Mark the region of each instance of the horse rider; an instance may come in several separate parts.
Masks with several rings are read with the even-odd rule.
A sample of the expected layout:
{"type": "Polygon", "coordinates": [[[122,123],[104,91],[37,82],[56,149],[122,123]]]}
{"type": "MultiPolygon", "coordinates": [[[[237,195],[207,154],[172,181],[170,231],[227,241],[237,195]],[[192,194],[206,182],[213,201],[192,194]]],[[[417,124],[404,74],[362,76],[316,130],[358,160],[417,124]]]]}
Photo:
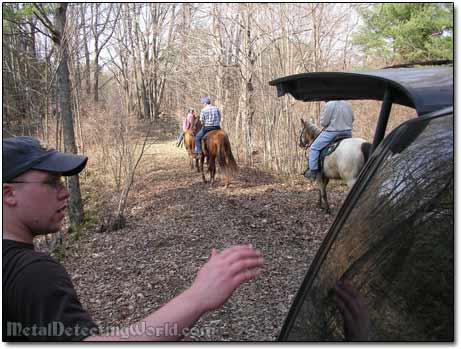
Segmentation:
{"type": "Polygon", "coordinates": [[[220,129],[221,113],[217,107],[211,104],[210,98],[207,96],[201,98],[201,102],[203,106],[200,115],[200,120],[202,124],[202,127],[196,136],[196,139],[194,153],[199,155],[201,152],[201,141],[205,134],[210,131],[220,129]]]}
{"type": "Polygon", "coordinates": [[[177,142],[177,146],[178,148],[181,144],[181,143],[183,140],[184,135],[187,130],[191,130],[195,117],[195,112],[193,108],[190,108],[186,117],[183,121],[183,130],[180,134],[177,142]]]}
{"type": "Polygon", "coordinates": [[[320,119],[320,123],[323,128],[323,130],[310,146],[310,150],[308,158],[308,167],[304,173],[305,177],[312,180],[316,179],[319,172],[318,164],[318,160],[320,152],[324,148],[337,136],[346,137],[352,137],[352,129],[354,117],[351,105],[347,101],[327,101],[321,114],[320,119]]]}

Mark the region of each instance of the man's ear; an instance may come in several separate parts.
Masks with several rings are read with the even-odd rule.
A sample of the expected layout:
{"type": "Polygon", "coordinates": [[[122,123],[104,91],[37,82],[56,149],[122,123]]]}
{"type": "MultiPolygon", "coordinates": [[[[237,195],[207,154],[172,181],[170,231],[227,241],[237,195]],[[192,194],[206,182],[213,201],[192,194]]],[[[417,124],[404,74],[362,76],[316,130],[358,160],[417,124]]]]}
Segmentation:
{"type": "Polygon", "coordinates": [[[5,183],[3,183],[3,204],[7,205],[12,207],[17,205],[17,201],[14,188],[11,184],[5,183]]]}

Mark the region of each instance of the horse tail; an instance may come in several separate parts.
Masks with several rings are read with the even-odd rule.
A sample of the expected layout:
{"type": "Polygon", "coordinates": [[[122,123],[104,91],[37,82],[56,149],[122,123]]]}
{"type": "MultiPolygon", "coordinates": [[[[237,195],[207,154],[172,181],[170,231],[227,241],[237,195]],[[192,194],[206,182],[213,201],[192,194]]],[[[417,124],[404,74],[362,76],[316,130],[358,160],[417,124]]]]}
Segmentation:
{"type": "Polygon", "coordinates": [[[238,166],[236,162],[232,153],[231,148],[230,142],[228,137],[225,133],[221,140],[218,144],[218,161],[221,169],[223,170],[224,174],[230,178],[232,178],[236,176],[238,172],[238,166]]]}
{"type": "Polygon", "coordinates": [[[364,141],[361,145],[361,149],[363,156],[364,160],[364,164],[367,162],[371,154],[372,147],[371,143],[365,142],[364,141]]]}

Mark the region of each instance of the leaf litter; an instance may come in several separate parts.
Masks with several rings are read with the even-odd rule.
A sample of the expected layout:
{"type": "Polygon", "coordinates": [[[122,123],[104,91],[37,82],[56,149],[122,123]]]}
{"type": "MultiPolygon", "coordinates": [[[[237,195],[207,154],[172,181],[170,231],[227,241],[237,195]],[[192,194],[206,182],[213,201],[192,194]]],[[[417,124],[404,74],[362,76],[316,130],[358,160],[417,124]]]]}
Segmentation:
{"type": "Polygon", "coordinates": [[[227,189],[219,178],[213,187],[202,182],[201,175],[190,169],[186,152],[169,141],[154,139],[148,148],[129,198],[126,227],[117,231],[100,233],[100,228],[85,230],[78,240],[67,243],[63,263],[71,276],[81,302],[100,327],[118,326],[123,328],[143,319],[191,285],[199,269],[209,258],[212,247],[221,250],[237,244],[251,244],[263,253],[266,263],[261,275],[256,279],[242,285],[220,309],[204,314],[187,338],[192,341],[272,341],[277,338],[294,297],[326,233],[347,193],[347,187],[335,181],[328,186],[328,195],[333,214],[328,216],[317,206],[318,190],[302,177],[289,181],[257,169],[241,167],[240,172],[227,189]]]}

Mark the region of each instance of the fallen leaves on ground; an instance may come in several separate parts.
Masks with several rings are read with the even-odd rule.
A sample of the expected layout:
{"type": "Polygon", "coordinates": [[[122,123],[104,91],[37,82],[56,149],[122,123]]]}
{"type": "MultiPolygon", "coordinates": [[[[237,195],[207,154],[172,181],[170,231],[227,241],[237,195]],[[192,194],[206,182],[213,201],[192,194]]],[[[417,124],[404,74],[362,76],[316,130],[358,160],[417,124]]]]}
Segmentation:
{"type": "Polygon", "coordinates": [[[337,183],[329,184],[328,193],[333,215],[327,215],[317,207],[318,191],[304,177],[290,184],[268,173],[251,168],[240,168],[240,173],[226,190],[221,180],[213,186],[203,183],[200,175],[190,169],[185,149],[174,146],[174,141],[154,140],[149,145],[130,197],[130,203],[127,212],[127,226],[120,231],[99,233],[97,229],[84,232],[79,240],[68,244],[64,264],[71,276],[82,303],[99,325],[124,327],[142,319],[191,285],[198,270],[209,258],[212,248],[224,249],[233,245],[250,243],[262,251],[267,264],[260,277],[241,286],[222,308],[204,315],[197,323],[188,340],[213,341],[272,341],[277,338],[294,297],[346,193],[346,187],[337,183]]]}

